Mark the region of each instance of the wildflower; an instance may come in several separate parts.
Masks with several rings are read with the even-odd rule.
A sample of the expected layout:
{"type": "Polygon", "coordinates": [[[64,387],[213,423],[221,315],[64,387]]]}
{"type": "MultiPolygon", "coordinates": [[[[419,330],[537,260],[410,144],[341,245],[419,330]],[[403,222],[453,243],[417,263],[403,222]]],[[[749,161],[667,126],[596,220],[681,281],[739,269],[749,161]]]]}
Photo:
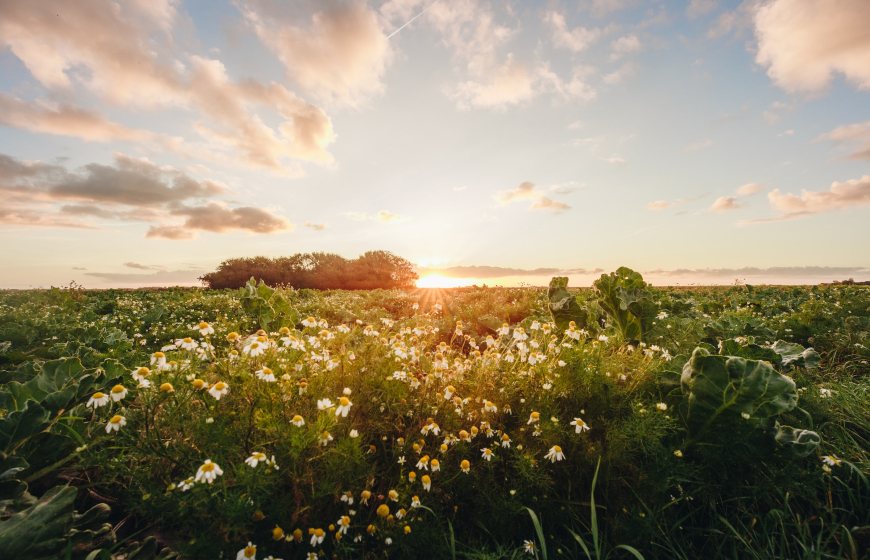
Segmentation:
{"type": "Polygon", "coordinates": [[[367,490],[363,490],[360,495],[360,503],[365,504],[363,505],[368,505],[368,501],[371,496],[371,491],[367,490]]]}
{"type": "Polygon", "coordinates": [[[460,468],[463,473],[468,474],[470,471],[470,463],[467,459],[463,459],[460,463],[460,468]]]}
{"type": "Polygon", "coordinates": [[[106,426],[106,432],[109,433],[113,431],[119,431],[121,427],[126,426],[126,420],[123,416],[119,415],[114,415],[109,421],[106,426]]]}
{"type": "Polygon", "coordinates": [[[166,393],[170,393],[174,392],[174,388],[172,384],[167,382],[161,384],[159,388],[160,391],[166,393]]]}
{"type": "Polygon", "coordinates": [[[118,384],[111,388],[110,395],[113,402],[118,402],[126,397],[128,392],[126,388],[122,385],[118,384]]]}
{"type": "Polygon", "coordinates": [[[334,439],[332,435],[327,431],[323,431],[320,438],[319,439],[319,444],[324,447],[328,445],[328,443],[334,439]]]}
{"type": "Polygon", "coordinates": [[[272,532],[272,536],[273,540],[278,541],[285,539],[285,533],[283,529],[279,526],[276,525],[273,529],[272,532]]]}
{"type": "Polygon", "coordinates": [[[666,411],[668,407],[666,403],[662,402],[660,402],[656,404],[656,409],[660,411],[666,411]]]}
{"type": "Polygon", "coordinates": [[[410,526],[409,525],[405,525],[403,529],[403,531],[405,535],[410,534],[412,530],[410,526]]]}
{"type": "Polygon", "coordinates": [[[528,425],[540,422],[540,413],[536,411],[532,411],[529,418],[526,425],[528,425]]]}
{"type": "Polygon", "coordinates": [[[338,534],[346,534],[349,528],[351,521],[349,516],[343,516],[335,523],[338,527],[338,534]]]}
{"type": "Polygon", "coordinates": [[[751,418],[751,414],[748,412],[741,412],[741,417],[746,420],[748,420],[751,418]]]}
{"type": "Polygon", "coordinates": [[[321,411],[326,410],[335,406],[333,402],[328,398],[327,398],[317,400],[317,408],[321,411]]]}
{"type": "Polygon", "coordinates": [[[346,418],[353,403],[349,400],[347,396],[342,396],[339,400],[339,405],[336,409],[335,415],[337,416],[341,415],[343,418],[346,418]]]}
{"type": "Polygon", "coordinates": [[[496,404],[488,400],[484,400],[484,406],[483,408],[485,412],[493,412],[493,413],[498,411],[498,408],[496,404]]]}
{"type": "Polygon", "coordinates": [[[376,512],[379,517],[385,518],[389,515],[390,511],[389,510],[389,506],[386,504],[380,504],[377,509],[376,512]]]}
{"type": "Polygon", "coordinates": [[[559,445],[553,445],[545,456],[545,458],[553,462],[565,460],[565,456],[562,449],[559,445]]]}
{"type": "Polygon", "coordinates": [[[251,467],[255,469],[260,462],[268,462],[267,456],[261,452],[253,452],[249,457],[245,459],[245,463],[251,467]]]}
{"type": "Polygon", "coordinates": [[[429,491],[431,490],[431,477],[428,475],[423,475],[421,478],[421,482],[423,486],[424,490],[429,491]]]}
{"type": "Polygon", "coordinates": [[[839,458],[833,455],[825,455],[821,457],[821,461],[828,466],[840,466],[843,461],[839,458]]]}
{"type": "Polygon", "coordinates": [[[237,552],[236,560],[254,560],[256,557],[256,545],[254,545],[249,541],[247,546],[237,552]]]}
{"type": "Polygon", "coordinates": [[[313,317],[309,316],[301,322],[304,327],[316,327],[317,325],[317,320],[313,317]]]}
{"type": "Polygon", "coordinates": [[[469,433],[465,430],[460,430],[459,433],[459,439],[462,441],[470,442],[471,440],[469,433]]]}
{"type": "Polygon", "coordinates": [[[248,343],[243,349],[243,353],[252,357],[256,357],[261,355],[265,352],[267,347],[266,344],[267,341],[260,341],[258,336],[258,338],[248,343]]]}
{"type": "Polygon", "coordinates": [[[430,467],[432,472],[436,472],[440,471],[440,461],[437,459],[431,459],[430,463],[430,467]]]}
{"type": "Polygon", "coordinates": [[[490,462],[494,454],[490,448],[482,448],[481,451],[481,457],[485,460],[490,462]]]}
{"type": "Polygon", "coordinates": [[[683,456],[683,452],[680,450],[678,449],[673,451],[674,456],[678,458],[682,458],[683,456]]]}
{"type": "Polygon", "coordinates": [[[202,336],[212,335],[215,332],[212,326],[208,322],[202,321],[196,326],[202,336]]]}
{"type": "Polygon", "coordinates": [[[150,386],[150,382],[147,378],[151,372],[149,368],[144,366],[135,369],[131,373],[132,377],[137,381],[140,387],[146,388],[150,386]]]}
{"type": "Polygon", "coordinates": [[[598,336],[598,341],[606,343],[609,339],[606,335],[603,334],[598,336]]]}
{"type": "Polygon", "coordinates": [[[450,400],[455,392],[456,390],[454,386],[453,385],[449,385],[445,387],[444,392],[444,399],[446,400],[450,400]]]}
{"type": "MultiPolygon", "coordinates": [[[[387,537],[384,541],[385,545],[390,546],[392,543],[393,542],[391,538],[389,537],[387,537]]],[[[436,311],[440,311],[440,304],[435,304],[436,311]]]]}
{"type": "Polygon", "coordinates": [[[507,433],[502,434],[501,442],[501,446],[504,448],[510,448],[511,443],[511,439],[507,433]]]}
{"type": "Polygon", "coordinates": [[[575,426],[575,433],[580,433],[590,430],[590,428],[581,418],[575,417],[573,421],[569,424],[575,426]]]}
{"type": "Polygon", "coordinates": [[[198,378],[196,378],[191,381],[191,385],[195,390],[199,390],[203,389],[207,387],[207,383],[203,380],[198,378]]]}
{"type": "Polygon", "coordinates": [[[86,403],[86,407],[92,407],[95,409],[103,406],[109,403],[110,396],[105,394],[101,392],[95,392],[86,403]]]}
{"type": "Polygon", "coordinates": [[[429,459],[430,461],[429,455],[423,455],[419,460],[416,465],[416,468],[424,470],[428,470],[429,466],[428,467],[429,459]]]}
{"type": "Polygon", "coordinates": [[[226,395],[229,390],[229,385],[222,381],[218,381],[218,382],[212,385],[208,390],[209,394],[217,400],[220,400],[222,396],[226,395]]]}
{"type": "Polygon", "coordinates": [[[313,547],[322,544],[325,536],[325,531],[321,528],[314,529],[309,529],[309,535],[311,535],[310,545],[313,547]]]}
{"type": "Polygon", "coordinates": [[[295,528],[292,534],[293,538],[293,540],[298,543],[302,541],[303,533],[301,529],[299,528],[295,528]]]}
{"type": "Polygon", "coordinates": [[[348,505],[348,506],[353,505],[354,501],[353,494],[351,491],[347,491],[342,493],[340,500],[348,505]]]}
{"type": "Polygon", "coordinates": [[[223,474],[222,469],[215,463],[214,463],[208,458],[198,469],[195,476],[195,482],[206,482],[211,485],[217,477],[223,474]]]}
{"type": "Polygon", "coordinates": [[[232,331],[226,335],[226,340],[231,343],[235,343],[240,337],[239,333],[234,331],[232,331]]]}
{"type": "Polygon", "coordinates": [[[357,429],[351,429],[349,432],[349,437],[354,439],[359,437],[359,433],[357,429]]]}
{"type": "Polygon", "coordinates": [[[404,508],[400,508],[396,513],[396,519],[402,519],[407,513],[407,512],[404,508]]]}
{"type": "Polygon", "coordinates": [[[189,477],[184,480],[178,483],[177,488],[183,492],[190,490],[193,486],[195,481],[193,477],[189,477]]]}
{"type": "Polygon", "coordinates": [[[819,388],[819,393],[821,398],[830,398],[832,395],[832,390],[827,388],[819,388]]]}
{"type": "Polygon", "coordinates": [[[399,493],[394,489],[390,489],[388,492],[388,496],[390,500],[394,502],[398,502],[399,497],[399,493]]]}
{"type": "Polygon", "coordinates": [[[374,524],[370,524],[366,527],[366,531],[369,535],[373,535],[377,530],[376,526],[374,524]]]}
{"type": "Polygon", "coordinates": [[[397,461],[398,464],[403,465],[406,461],[405,456],[403,455],[399,457],[397,461]]]}
{"type": "Polygon", "coordinates": [[[417,508],[421,506],[421,502],[418,496],[414,495],[412,498],[411,503],[411,508],[417,508]]]}
{"type": "Polygon", "coordinates": [[[526,553],[534,555],[536,552],[536,546],[534,542],[530,540],[524,540],[523,543],[523,549],[526,553]]]}
{"type": "Polygon", "coordinates": [[[198,347],[198,343],[190,337],[185,337],[185,338],[177,340],[176,343],[177,346],[185,350],[194,350],[198,347]]]}
{"type": "Polygon", "coordinates": [[[264,366],[264,367],[259,370],[255,373],[256,377],[261,380],[272,383],[277,381],[277,380],[273,372],[270,368],[264,366]]]}

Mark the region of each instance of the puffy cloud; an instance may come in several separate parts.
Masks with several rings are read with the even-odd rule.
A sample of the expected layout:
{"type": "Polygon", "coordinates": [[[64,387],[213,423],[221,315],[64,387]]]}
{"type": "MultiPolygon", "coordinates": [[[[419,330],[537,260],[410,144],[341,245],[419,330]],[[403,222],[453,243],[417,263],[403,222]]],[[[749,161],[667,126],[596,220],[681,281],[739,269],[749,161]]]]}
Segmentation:
{"type": "Polygon", "coordinates": [[[580,52],[586,49],[599,39],[603,33],[602,29],[594,28],[585,28],[581,26],[570,29],[568,27],[564,15],[555,11],[548,11],[544,16],[544,21],[551,27],[553,43],[556,47],[566,49],[575,53],[580,52]]]}
{"type": "Polygon", "coordinates": [[[826,87],[835,73],[840,73],[861,89],[870,89],[870,34],[867,30],[870,19],[870,3],[865,0],[773,0],[756,9],[754,21],[758,48],[756,62],[766,67],[769,76],[778,86],[791,91],[819,91],[826,87]]]}
{"type": "Polygon", "coordinates": [[[515,202],[528,200],[532,202],[528,209],[537,210],[546,210],[556,212],[561,212],[571,208],[569,205],[560,201],[556,201],[546,196],[536,188],[534,184],[526,180],[513,189],[496,193],[495,198],[500,204],[505,205],[515,202]]]}
{"type": "Polygon", "coordinates": [[[852,159],[865,160],[870,160],[870,121],[841,126],[821,136],[821,138],[841,144],[852,146],[853,152],[848,156],[852,159]]]}
{"type": "Polygon", "coordinates": [[[853,207],[870,205],[870,175],[866,175],[860,178],[839,182],[833,182],[828,191],[809,191],[805,190],[799,195],[781,192],[778,188],[768,193],[768,199],[773,209],[779,212],[778,216],[758,221],[772,221],[790,219],[808,215],[838,210],[853,207]]]}
{"type": "Polygon", "coordinates": [[[327,162],[332,160],[325,148],[335,139],[330,120],[320,109],[304,101],[278,84],[237,83],[229,78],[222,62],[193,55],[175,59],[174,52],[158,50],[157,46],[170,44],[166,37],[175,15],[175,1],[110,3],[97,0],[65,2],[47,0],[43,2],[4,2],[0,25],[0,47],[7,46],[41,84],[52,90],[71,90],[80,83],[100,99],[126,107],[177,108],[193,111],[206,118],[193,128],[209,145],[193,149],[185,139],[130,129],[94,113],[68,106],[46,107],[25,104],[6,95],[0,100],[2,123],[45,133],[72,135],[91,140],[146,140],[156,147],[207,160],[229,162],[239,159],[243,163],[285,173],[296,170],[285,159],[327,162]],[[284,121],[275,128],[265,124],[258,111],[277,109],[284,121]]]}
{"type": "Polygon", "coordinates": [[[305,90],[329,100],[351,105],[355,105],[370,95],[381,91],[383,87],[381,80],[391,57],[390,45],[380,23],[377,13],[358,0],[343,2],[332,0],[315,3],[320,10],[313,14],[308,22],[295,22],[289,13],[268,0],[249,0],[241,4],[242,13],[263,43],[274,52],[283,64],[289,76],[305,90]]]}
{"type": "Polygon", "coordinates": [[[727,196],[721,196],[714,201],[711,207],[712,212],[713,211],[719,212],[733,210],[743,207],[742,206],[735,197],[727,196]]]}
{"type": "Polygon", "coordinates": [[[626,55],[637,52],[641,49],[641,43],[639,39],[636,35],[627,35],[618,38],[611,43],[611,58],[615,59],[620,58],[626,55]]]}
{"type": "Polygon", "coordinates": [[[62,166],[37,162],[24,162],[0,153],[0,191],[4,196],[6,206],[2,214],[4,224],[62,227],[94,227],[93,219],[131,222],[161,222],[176,216],[186,217],[185,223],[178,225],[155,224],[148,231],[147,236],[174,239],[189,239],[199,230],[218,232],[242,230],[258,233],[270,233],[288,229],[292,226],[283,218],[262,209],[250,207],[229,208],[211,199],[228,192],[227,187],[214,181],[195,179],[173,167],[161,167],[148,160],[117,154],[113,165],[90,164],[72,172],[62,166]]]}

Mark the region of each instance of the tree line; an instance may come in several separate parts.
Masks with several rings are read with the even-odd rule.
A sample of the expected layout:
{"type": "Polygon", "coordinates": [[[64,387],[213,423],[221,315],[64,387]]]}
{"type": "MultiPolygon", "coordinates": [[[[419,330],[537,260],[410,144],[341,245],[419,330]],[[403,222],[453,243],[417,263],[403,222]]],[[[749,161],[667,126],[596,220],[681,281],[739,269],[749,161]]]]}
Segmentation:
{"type": "Polygon", "coordinates": [[[199,278],[210,289],[240,288],[252,277],[271,286],[290,286],[297,288],[365,290],[383,288],[413,288],[418,277],[412,263],[387,251],[369,251],[355,259],[347,259],[335,254],[322,252],[300,253],[287,257],[268,258],[263,256],[224,260],[214,272],[207,273],[199,278]]]}

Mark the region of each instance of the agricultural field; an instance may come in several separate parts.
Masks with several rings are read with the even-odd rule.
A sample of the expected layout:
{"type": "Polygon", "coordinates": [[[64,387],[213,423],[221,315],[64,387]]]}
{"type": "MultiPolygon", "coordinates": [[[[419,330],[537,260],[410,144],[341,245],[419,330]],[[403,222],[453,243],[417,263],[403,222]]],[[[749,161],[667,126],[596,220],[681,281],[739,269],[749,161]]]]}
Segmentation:
{"type": "Polygon", "coordinates": [[[33,559],[274,558],[592,558],[867,558],[870,535],[870,289],[861,286],[654,288],[623,267],[581,290],[556,277],[548,288],[460,288],[448,290],[325,291],[278,289],[252,283],[239,290],[170,289],[85,291],[77,287],[0,292],[0,557],[33,559]]]}

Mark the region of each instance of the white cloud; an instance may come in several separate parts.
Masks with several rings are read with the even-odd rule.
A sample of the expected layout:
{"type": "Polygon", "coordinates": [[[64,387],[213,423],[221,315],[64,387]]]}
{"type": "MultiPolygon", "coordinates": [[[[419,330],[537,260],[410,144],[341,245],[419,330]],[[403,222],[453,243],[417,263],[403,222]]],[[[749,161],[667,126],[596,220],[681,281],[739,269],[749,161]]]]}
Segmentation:
{"type": "Polygon", "coordinates": [[[641,49],[641,43],[638,37],[632,34],[620,37],[611,43],[611,58],[616,59],[623,57],[623,56],[637,52],[641,49]]]}
{"type": "Polygon", "coordinates": [[[763,186],[757,183],[747,183],[737,188],[737,196],[750,196],[764,190],[763,186]]]}
{"type": "Polygon", "coordinates": [[[870,90],[870,32],[870,2],[862,0],[773,0],[759,7],[755,14],[755,34],[758,42],[757,63],[767,68],[768,75],[776,84],[786,90],[815,92],[824,89],[830,82],[834,73],[839,73],[860,89],[870,90]]]}
{"type": "Polygon", "coordinates": [[[734,210],[739,208],[743,206],[737,201],[735,197],[721,196],[715,200],[711,207],[711,211],[721,212],[723,211],[734,210]]]}
{"type": "Polygon", "coordinates": [[[825,191],[811,191],[803,190],[800,195],[780,192],[780,189],[775,189],[768,193],[768,199],[773,209],[780,214],[767,220],[779,220],[790,219],[808,215],[834,211],[852,207],[866,206],[870,205],[870,175],[866,175],[860,178],[839,182],[833,182],[830,188],[825,191]]]}
{"type": "Polygon", "coordinates": [[[870,160],[870,121],[863,122],[840,126],[829,132],[822,135],[821,139],[829,140],[836,143],[850,146],[853,151],[849,156],[851,159],[864,160],[870,160]]]}
{"type": "Polygon", "coordinates": [[[603,33],[601,29],[595,28],[587,28],[580,26],[569,29],[566,22],[563,14],[555,11],[548,11],[544,16],[544,21],[551,27],[553,44],[557,47],[569,50],[575,53],[585,50],[600,38],[603,33]]]}
{"type": "Polygon", "coordinates": [[[570,209],[570,205],[563,202],[554,200],[546,196],[536,188],[534,184],[526,180],[513,189],[496,193],[495,198],[500,204],[505,205],[521,201],[532,201],[528,209],[535,210],[545,210],[555,212],[561,212],[570,209]]]}

